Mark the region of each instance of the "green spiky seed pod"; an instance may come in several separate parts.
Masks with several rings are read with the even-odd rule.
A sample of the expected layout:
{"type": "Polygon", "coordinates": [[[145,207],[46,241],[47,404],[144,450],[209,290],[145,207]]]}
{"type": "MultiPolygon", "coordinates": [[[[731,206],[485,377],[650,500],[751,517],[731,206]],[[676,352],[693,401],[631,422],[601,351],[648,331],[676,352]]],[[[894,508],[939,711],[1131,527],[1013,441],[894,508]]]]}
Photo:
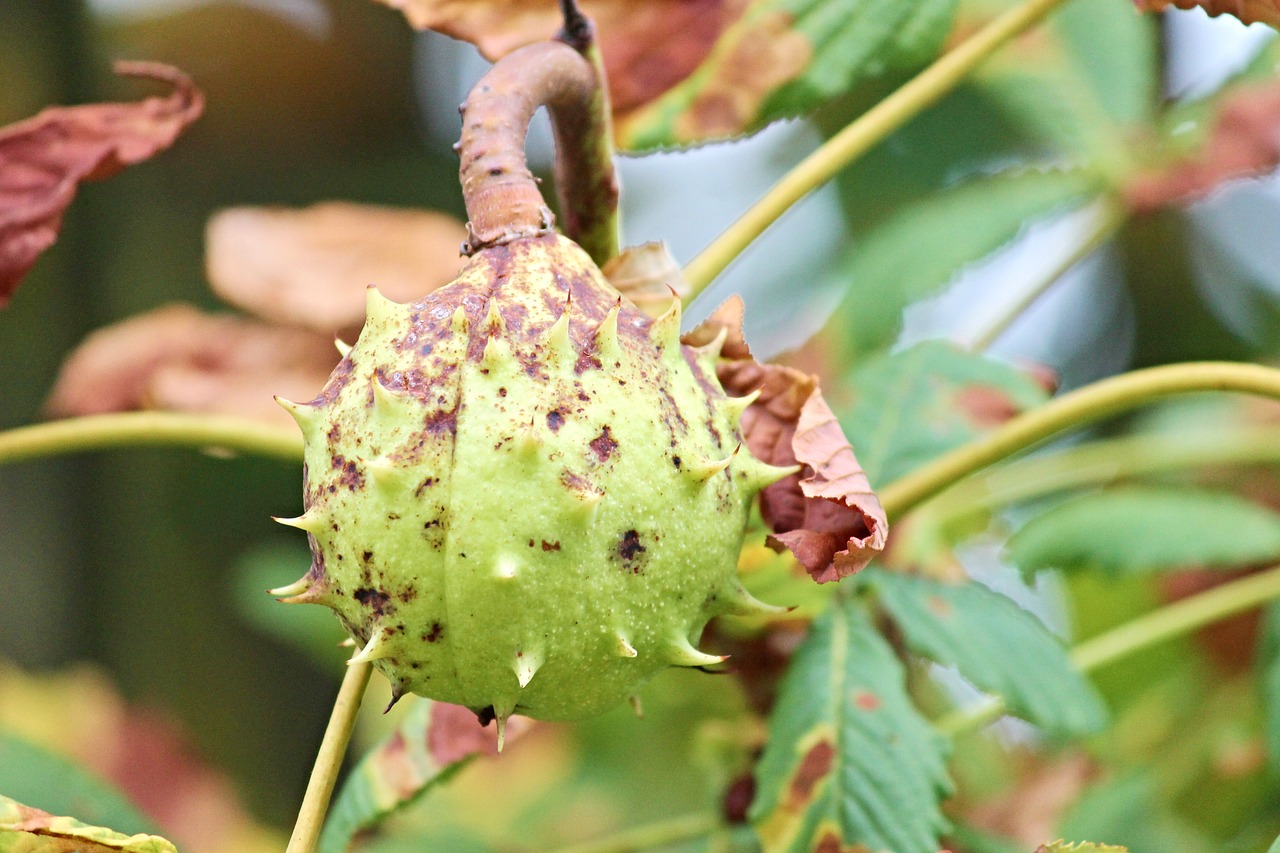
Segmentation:
{"type": "Polygon", "coordinates": [[[287,405],[305,435],[305,514],[285,522],[307,531],[315,558],[308,575],[279,594],[331,607],[360,648],[353,660],[370,660],[392,683],[394,697],[410,692],[492,713],[500,722],[513,712],[552,721],[580,718],[609,709],[664,667],[717,664],[693,645],[710,617],[771,609],[749,597],[738,581],[736,567],[751,501],[761,488],[789,472],[757,461],[742,444],[738,420],[753,397],[727,397],[715,376],[719,341],[699,350],[680,344],[680,302],[655,321],[624,300],[576,244],[533,221],[516,234],[485,241],[454,283],[410,305],[395,304],[370,288],[365,328],[316,401],[287,405]]]}

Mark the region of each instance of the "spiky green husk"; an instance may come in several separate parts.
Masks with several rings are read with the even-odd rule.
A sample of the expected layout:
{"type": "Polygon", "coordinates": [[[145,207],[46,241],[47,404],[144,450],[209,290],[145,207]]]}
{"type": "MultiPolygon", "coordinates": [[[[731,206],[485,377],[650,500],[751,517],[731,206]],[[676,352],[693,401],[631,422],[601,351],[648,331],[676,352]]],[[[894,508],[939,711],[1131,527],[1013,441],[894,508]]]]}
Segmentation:
{"type": "Polygon", "coordinates": [[[308,576],[282,593],[331,607],[361,648],[354,659],[371,660],[392,682],[394,695],[409,692],[492,712],[501,720],[513,712],[544,719],[575,719],[601,712],[628,698],[646,679],[669,665],[700,666],[720,661],[693,646],[709,617],[764,608],[742,590],[735,568],[752,497],[787,471],[759,463],[740,443],[738,420],[749,399],[726,397],[715,376],[716,344],[700,352],[679,343],[679,307],[653,321],[620,298],[576,244],[553,234],[489,248],[476,255],[452,285],[409,305],[392,304],[371,288],[366,325],[319,398],[309,404],[286,404],[304,430],[306,444],[305,515],[288,522],[308,531],[315,559],[308,576]]]}

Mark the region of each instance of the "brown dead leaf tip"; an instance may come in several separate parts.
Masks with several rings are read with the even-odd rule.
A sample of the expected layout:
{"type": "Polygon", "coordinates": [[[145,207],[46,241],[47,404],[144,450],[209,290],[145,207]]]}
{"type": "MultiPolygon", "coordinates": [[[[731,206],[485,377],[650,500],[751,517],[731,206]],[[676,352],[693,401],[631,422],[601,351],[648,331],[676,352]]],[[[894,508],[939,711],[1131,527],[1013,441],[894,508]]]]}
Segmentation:
{"type": "Polygon", "coordinates": [[[64,213],[82,182],[104,179],[169,147],[183,130],[199,117],[203,109],[203,97],[186,74],[171,66],[152,62],[117,62],[113,68],[119,75],[151,79],[173,86],[171,94],[128,103],[104,103],[48,108],[29,119],[0,129],[0,307],[5,304],[40,254],[56,241],[64,213]]]}
{"type": "Polygon", "coordinates": [[[773,548],[790,550],[814,580],[820,583],[836,581],[865,567],[887,544],[888,520],[835,416],[821,395],[817,377],[791,368],[756,362],[742,334],[742,301],[734,296],[682,340],[690,346],[702,346],[724,334],[717,374],[727,394],[738,396],[761,392],[741,418],[743,438],[754,457],[778,467],[800,466],[800,471],[769,486],[760,495],[762,518],[774,534],[768,538],[773,548]]]}
{"type": "Polygon", "coordinates": [[[1227,14],[1234,16],[1246,24],[1265,23],[1275,27],[1280,27],[1280,4],[1275,0],[1133,0],[1138,11],[1161,12],[1172,6],[1186,11],[1200,7],[1211,17],[1227,14]]]}
{"type": "Polygon", "coordinates": [[[1280,165],[1280,84],[1273,79],[1263,82],[1239,86],[1219,97],[1212,123],[1202,144],[1188,156],[1138,172],[1123,189],[1126,205],[1136,213],[1150,213],[1174,204],[1185,204],[1204,197],[1226,181],[1265,175],[1280,165]]]}

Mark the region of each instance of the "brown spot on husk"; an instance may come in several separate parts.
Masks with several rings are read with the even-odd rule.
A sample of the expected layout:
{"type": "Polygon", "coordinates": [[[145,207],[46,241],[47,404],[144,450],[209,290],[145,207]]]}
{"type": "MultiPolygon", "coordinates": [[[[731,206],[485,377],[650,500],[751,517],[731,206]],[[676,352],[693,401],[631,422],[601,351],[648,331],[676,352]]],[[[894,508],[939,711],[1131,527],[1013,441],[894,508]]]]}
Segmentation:
{"type": "Polygon", "coordinates": [[[617,441],[612,437],[610,427],[606,425],[602,428],[602,432],[594,439],[590,442],[590,446],[600,464],[606,462],[616,450],[618,446],[617,441]]]}

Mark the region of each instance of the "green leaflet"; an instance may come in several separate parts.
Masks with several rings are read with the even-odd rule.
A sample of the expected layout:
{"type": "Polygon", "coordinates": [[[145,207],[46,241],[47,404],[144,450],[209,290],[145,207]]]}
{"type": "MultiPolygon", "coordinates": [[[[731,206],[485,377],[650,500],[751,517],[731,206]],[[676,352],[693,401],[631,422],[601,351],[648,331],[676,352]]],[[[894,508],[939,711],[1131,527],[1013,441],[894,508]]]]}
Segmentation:
{"type": "Polygon", "coordinates": [[[481,731],[470,711],[413,696],[412,704],[402,721],[388,737],[364,755],[334,801],[320,839],[319,853],[345,853],[351,840],[357,833],[373,828],[392,813],[414,802],[434,786],[445,781],[464,766],[477,754],[476,736],[481,731]],[[460,721],[469,727],[467,740],[457,739],[454,729],[460,721]],[[461,710],[466,720],[455,720],[454,715],[461,710]]]}
{"type": "Polygon", "coordinates": [[[41,810],[26,806],[6,796],[0,795],[0,853],[63,853],[70,850],[79,853],[177,853],[176,848],[168,841],[158,836],[146,834],[125,835],[110,829],[86,824],[72,818],[55,816],[41,810]]]}
{"type": "Polygon", "coordinates": [[[1013,414],[1033,407],[1045,401],[1047,393],[1028,377],[1001,361],[963,351],[942,341],[926,341],[899,352],[882,355],[860,366],[847,380],[855,403],[836,412],[874,488],[884,484],[981,434],[991,426],[992,411],[1013,414]]]}
{"type": "Polygon", "coordinates": [[[1011,600],[975,582],[955,585],[872,567],[858,576],[859,582],[871,588],[902,634],[909,650],[940,663],[956,666],[961,674],[979,688],[1002,697],[1011,711],[1057,736],[1083,735],[1099,731],[1106,723],[1106,710],[1089,681],[1072,665],[1062,644],[1032,615],[1011,600]]]}
{"type": "Polygon", "coordinates": [[[957,0],[756,0],[717,42],[707,59],[688,78],[618,124],[617,133],[620,148],[635,151],[683,145],[751,133],[774,120],[801,115],[830,99],[889,72],[912,69],[932,59],[949,29],[957,0]]]}
{"type": "MultiPolygon", "coordinates": [[[[1273,603],[1266,609],[1262,639],[1259,645],[1258,658],[1259,671],[1258,688],[1261,692],[1262,703],[1265,720],[1265,736],[1267,749],[1268,765],[1273,776],[1280,776],[1280,603],[1273,603]]],[[[1278,849],[1273,845],[1272,850],[1278,849]]]]}
{"type": "Polygon", "coordinates": [[[836,314],[846,357],[889,346],[900,328],[903,310],[912,302],[933,294],[955,278],[965,266],[976,262],[1013,240],[1032,222],[1072,205],[1081,204],[1098,189],[1096,175],[1079,169],[1025,169],[976,178],[954,188],[940,191],[907,205],[862,235],[828,274],[844,281],[848,294],[836,314]]]}
{"type": "Polygon", "coordinates": [[[1114,573],[1137,573],[1197,566],[1233,566],[1280,558],[1280,516],[1234,495],[1191,488],[1122,487],[1079,497],[1054,507],[1029,521],[1007,543],[1008,556],[1026,573],[1048,568],[1075,570],[1092,568],[1114,573]]]}
{"type": "Polygon", "coordinates": [[[1043,27],[1002,51],[974,75],[975,82],[1003,105],[1011,117],[1058,151],[1074,158],[1081,157],[1115,175],[1123,174],[1140,165],[1132,156],[1132,131],[1152,120],[1158,99],[1159,79],[1155,22],[1109,0],[1077,0],[1054,13],[1043,27]]]}
{"type": "Polygon", "coordinates": [[[812,850],[825,840],[898,853],[937,853],[938,835],[948,827],[938,803],[952,788],[945,767],[947,742],[918,714],[905,690],[903,668],[859,601],[838,601],[814,623],[782,682],[778,700],[769,722],[769,739],[756,771],[758,790],[749,817],[770,853],[812,850]]]}
{"type": "Polygon", "coordinates": [[[129,833],[154,833],[158,829],[146,818],[118,791],[65,758],[0,729],[0,794],[56,814],[75,814],[91,824],[116,827],[129,833]]]}
{"type": "Polygon", "coordinates": [[[1267,853],[1280,853],[1280,837],[1278,837],[1270,846],[1267,853]]]}
{"type": "Polygon", "coordinates": [[[1070,843],[1059,840],[1042,846],[1035,853],[1127,853],[1128,848],[1120,846],[1093,843],[1089,842],[1070,843]]]}

